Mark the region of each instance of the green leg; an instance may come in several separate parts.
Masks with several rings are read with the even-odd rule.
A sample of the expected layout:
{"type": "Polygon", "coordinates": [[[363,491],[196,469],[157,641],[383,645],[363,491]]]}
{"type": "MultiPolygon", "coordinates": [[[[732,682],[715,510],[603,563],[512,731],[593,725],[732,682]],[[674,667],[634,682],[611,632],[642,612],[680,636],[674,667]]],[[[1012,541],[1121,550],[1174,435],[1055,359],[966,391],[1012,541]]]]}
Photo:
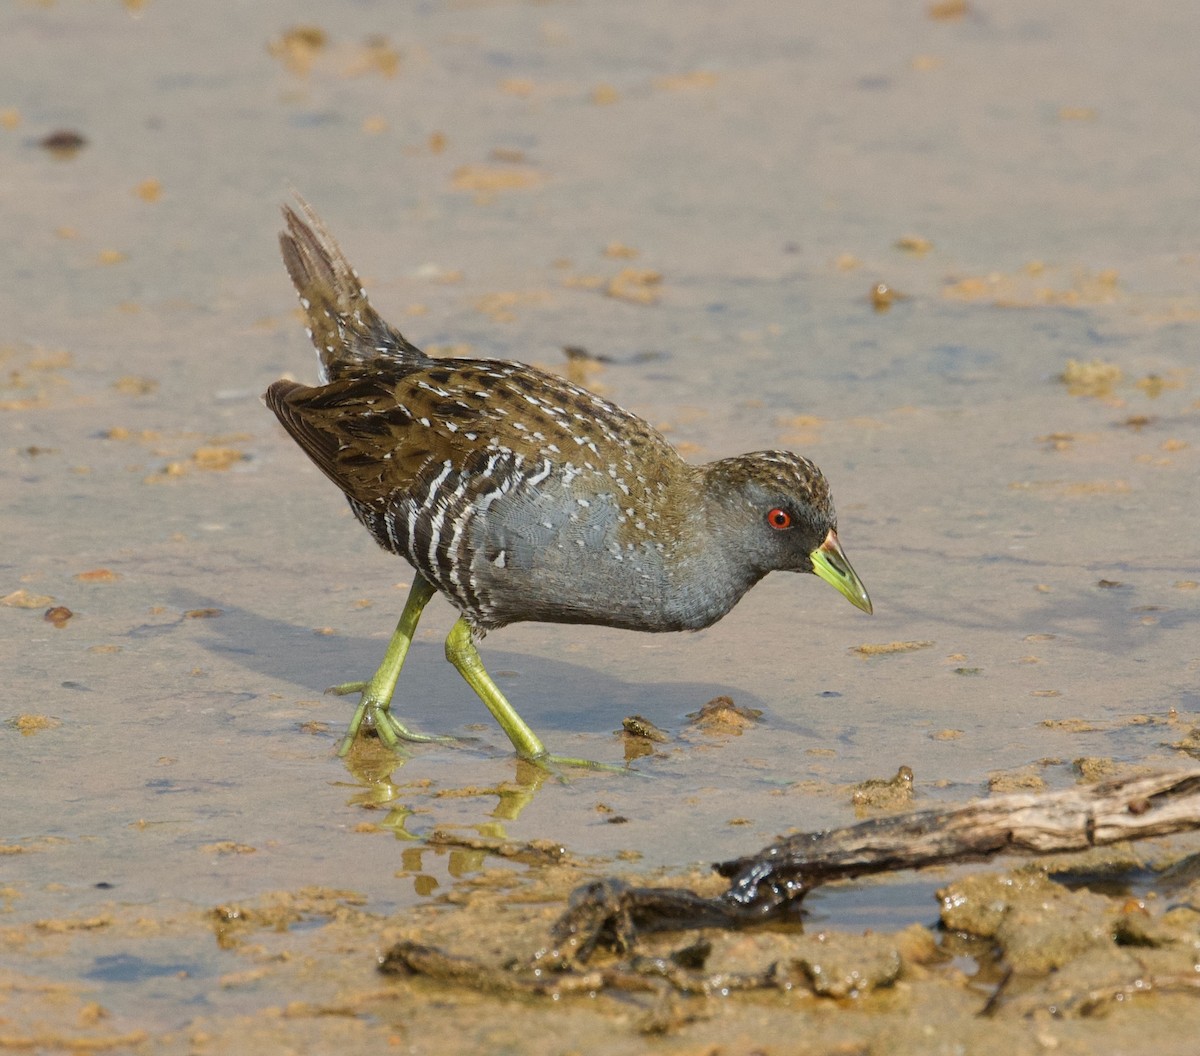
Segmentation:
{"type": "Polygon", "coordinates": [[[556,756],[547,752],[542,742],[516,711],[487,672],[475,646],[470,626],[463,617],[454,624],[446,640],[446,656],[476,693],[508,736],[520,757],[536,765],[552,771],[556,764],[589,769],[612,770],[624,769],[581,759],[556,756]]]}
{"type": "Polygon", "coordinates": [[[400,740],[423,742],[447,741],[452,739],[411,732],[390,713],[390,705],[397,681],[423,609],[435,592],[435,588],[418,574],[415,578],[396,628],[388,645],[383,661],[369,681],[344,683],[326,691],[337,695],[360,694],[360,701],[338,751],[339,756],[345,756],[349,751],[364,721],[368,719],[383,743],[394,749],[400,740]]]}

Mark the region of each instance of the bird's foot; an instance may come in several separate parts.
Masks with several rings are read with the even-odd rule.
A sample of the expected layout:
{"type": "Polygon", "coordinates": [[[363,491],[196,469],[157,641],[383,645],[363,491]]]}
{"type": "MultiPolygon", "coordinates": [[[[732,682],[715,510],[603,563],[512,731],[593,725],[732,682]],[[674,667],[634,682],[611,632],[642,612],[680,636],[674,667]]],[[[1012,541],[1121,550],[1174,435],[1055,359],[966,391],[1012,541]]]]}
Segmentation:
{"type": "Polygon", "coordinates": [[[569,783],[565,770],[585,770],[595,772],[617,773],[633,775],[639,773],[627,766],[604,763],[582,758],[563,756],[545,752],[534,755],[519,754],[522,761],[541,769],[563,783],[569,783]]]}
{"type": "Polygon", "coordinates": [[[410,730],[391,714],[389,700],[379,698],[372,690],[370,683],[360,681],[344,683],[327,689],[327,693],[340,696],[360,693],[360,699],[349,727],[338,749],[339,758],[347,755],[364,723],[375,731],[381,742],[390,749],[396,750],[402,740],[412,743],[457,743],[457,739],[450,736],[418,733],[410,730]]]}

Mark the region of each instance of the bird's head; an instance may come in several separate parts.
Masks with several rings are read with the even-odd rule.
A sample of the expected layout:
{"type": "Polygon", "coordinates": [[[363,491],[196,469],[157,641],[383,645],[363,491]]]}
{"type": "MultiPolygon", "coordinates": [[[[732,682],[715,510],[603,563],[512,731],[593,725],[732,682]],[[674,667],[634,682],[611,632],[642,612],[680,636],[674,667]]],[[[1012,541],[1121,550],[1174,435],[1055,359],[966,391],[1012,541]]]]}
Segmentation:
{"type": "Polygon", "coordinates": [[[811,460],[786,451],[762,451],[721,460],[704,467],[711,499],[710,530],[728,547],[737,547],[741,558],[759,575],[776,570],[814,573],[832,585],[855,606],[870,614],[871,600],[843,552],[837,536],[837,520],[826,478],[811,460]]]}

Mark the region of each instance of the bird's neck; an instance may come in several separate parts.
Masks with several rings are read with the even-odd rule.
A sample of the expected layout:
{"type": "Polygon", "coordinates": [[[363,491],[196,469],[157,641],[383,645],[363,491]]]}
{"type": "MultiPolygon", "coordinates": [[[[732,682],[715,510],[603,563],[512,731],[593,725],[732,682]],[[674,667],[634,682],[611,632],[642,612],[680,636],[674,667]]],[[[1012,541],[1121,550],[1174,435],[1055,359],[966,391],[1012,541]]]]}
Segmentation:
{"type": "Polygon", "coordinates": [[[746,555],[730,543],[726,529],[730,522],[728,505],[742,501],[723,486],[721,462],[689,467],[680,480],[681,491],[674,495],[670,507],[678,522],[671,527],[672,552],[665,566],[664,610],[671,622],[681,629],[699,629],[710,625],[723,617],[764,574],[747,562],[746,555]]]}

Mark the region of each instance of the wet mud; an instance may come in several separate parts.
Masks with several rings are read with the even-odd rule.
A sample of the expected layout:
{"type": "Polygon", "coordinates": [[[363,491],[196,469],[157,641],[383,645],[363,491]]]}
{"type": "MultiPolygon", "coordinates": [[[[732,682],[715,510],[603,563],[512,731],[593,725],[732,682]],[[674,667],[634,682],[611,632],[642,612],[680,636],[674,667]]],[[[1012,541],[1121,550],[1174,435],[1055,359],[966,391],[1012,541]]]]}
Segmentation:
{"type": "Polygon", "coordinates": [[[0,141],[8,263],[0,294],[0,1052],[763,1052],[1192,1052],[1200,1020],[1189,840],[1062,865],[958,867],[821,888],[785,928],[652,937],[635,965],[612,952],[538,973],[552,925],[576,886],[599,877],[704,888],[710,866],[789,834],[1006,791],[1057,789],[1196,758],[1199,720],[1200,216],[1195,207],[1196,10],[1079,2],[796,7],[774,2],[574,5],[466,0],[396,7],[336,1],[303,18],[292,3],[21,2],[0,13],[0,141]],[[513,761],[506,740],[442,656],[453,611],[435,598],[418,631],[395,703],[405,722],[459,739],[393,756],[362,740],[344,761],[335,754],[353,707],[324,688],[368,675],[380,659],[411,579],[407,567],[377,549],[260,403],[268,383],[316,372],[277,250],[278,208],[295,187],[327,219],[382,314],[430,353],[518,359],[560,371],[649,419],[692,461],[782,446],[814,458],[832,482],[841,539],[876,606],[869,619],[812,577],[769,576],[722,622],[696,635],[640,636],[599,628],[519,625],[488,635],[480,652],[500,686],[553,751],[631,769],[557,779],[513,761]]]}

